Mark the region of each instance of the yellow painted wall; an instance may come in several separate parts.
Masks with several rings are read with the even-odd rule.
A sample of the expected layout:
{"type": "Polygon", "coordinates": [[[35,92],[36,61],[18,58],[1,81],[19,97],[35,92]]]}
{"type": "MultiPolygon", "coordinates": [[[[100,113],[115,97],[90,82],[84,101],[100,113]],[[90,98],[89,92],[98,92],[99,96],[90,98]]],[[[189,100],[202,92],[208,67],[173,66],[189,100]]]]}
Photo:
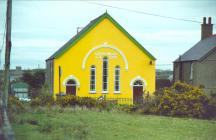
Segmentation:
{"type": "Polygon", "coordinates": [[[66,52],[62,55],[54,60],[54,96],[59,92],[58,75],[58,66],[61,66],[62,70],[61,85],[61,91],[66,93],[66,89],[63,85],[64,79],[71,75],[72,75],[79,79],[80,83],[80,87],[77,91],[77,96],[94,96],[98,97],[102,95],[102,58],[98,58],[95,54],[103,52],[108,53],[116,54],[116,58],[109,58],[108,85],[108,93],[105,97],[116,98],[116,97],[123,98],[133,98],[133,88],[129,86],[132,79],[137,76],[140,76],[147,81],[147,86],[145,90],[151,93],[155,91],[155,65],[154,61],[152,66],[149,63],[151,59],[145,54],[117,28],[106,18],[101,22],[77,43],[66,52]],[[126,56],[128,63],[128,70],[125,69],[125,64],[123,59],[120,54],[116,51],[112,49],[108,48],[101,48],[92,52],[87,60],[84,71],[82,68],[82,64],[85,56],[91,49],[101,45],[106,42],[108,46],[109,45],[118,48],[126,56]],[[96,65],[96,94],[89,94],[90,88],[89,84],[90,82],[90,69],[91,65],[96,65]],[[120,65],[120,94],[114,94],[114,68],[116,65],[120,65]]]}

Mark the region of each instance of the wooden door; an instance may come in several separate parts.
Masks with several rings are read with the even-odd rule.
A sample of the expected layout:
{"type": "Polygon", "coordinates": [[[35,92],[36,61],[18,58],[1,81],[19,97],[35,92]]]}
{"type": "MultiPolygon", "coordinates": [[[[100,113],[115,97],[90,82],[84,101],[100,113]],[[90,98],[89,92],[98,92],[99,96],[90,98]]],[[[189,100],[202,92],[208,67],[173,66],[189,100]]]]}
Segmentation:
{"type": "Polygon", "coordinates": [[[74,80],[70,80],[67,82],[66,89],[66,94],[76,95],[76,82],[74,80]]]}
{"type": "Polygon", "coordinates": [[[76,95],[76,86],[74,85],[67,85],[66,88],[66,94],[76,95]]]}
{"type": "Polygon", "coordinates": [[[144,102],[143,101],[143,82],[140,80],[136,80],[133,85],[133,104],[136,104],[144,102]]]}

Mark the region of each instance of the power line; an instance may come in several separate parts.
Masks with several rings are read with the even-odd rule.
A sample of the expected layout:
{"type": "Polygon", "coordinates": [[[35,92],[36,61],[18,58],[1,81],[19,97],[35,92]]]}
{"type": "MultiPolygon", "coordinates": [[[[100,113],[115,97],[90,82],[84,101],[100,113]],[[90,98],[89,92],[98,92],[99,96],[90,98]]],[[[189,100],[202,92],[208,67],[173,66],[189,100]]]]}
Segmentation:
{"type": "Polygon", "coordinates": [[[105,4],[98,3],[94,2],[86,1],[81,0],[81,1],[91,4],[100,6],[105,7],[107,7],[115,9],[122,10],[130,12],[138,13],[139,14],[143,14],[147,15],[152,16],[163,18],[174,20],[189,22],[198,23],[200,23],[198,24],[202,23],[202,22],[194,20],[185,19],[181,18],[179,18],[168,16],[161,15],[147,12],[137,10],[125,8],[114,6],[109,5],[105,4]]]}

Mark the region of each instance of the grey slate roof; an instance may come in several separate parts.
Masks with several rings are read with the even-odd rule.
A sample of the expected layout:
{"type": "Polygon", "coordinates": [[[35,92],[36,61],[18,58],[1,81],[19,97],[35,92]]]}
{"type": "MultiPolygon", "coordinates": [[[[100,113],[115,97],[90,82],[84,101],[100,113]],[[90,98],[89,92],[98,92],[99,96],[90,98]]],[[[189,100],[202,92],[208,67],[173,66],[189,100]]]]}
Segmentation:
{"type": "Polygon", "coordinates": [[[191,48],[182,55],[181,56],[181,60],[178,58],[173,62],[193,61],[197,61],[200,60],[204,57],[210,53],[214,50],[216,49],[216,35],[214,35],[212,36],[207,38],[203,40],[201,40],[191,48]]]}

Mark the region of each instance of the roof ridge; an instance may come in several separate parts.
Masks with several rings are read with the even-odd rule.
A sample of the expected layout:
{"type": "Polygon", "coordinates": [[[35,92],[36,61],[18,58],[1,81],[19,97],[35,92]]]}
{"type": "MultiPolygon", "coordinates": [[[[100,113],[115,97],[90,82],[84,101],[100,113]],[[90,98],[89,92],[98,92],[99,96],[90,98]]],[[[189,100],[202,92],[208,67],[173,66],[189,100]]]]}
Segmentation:
{"type": "Polygon", "coordinates": [[[204,57],[209,54],[209,52],[213,51],[215,49],[216,45],[216,35],[214,36],[212,36],[199,41],[194,45],[186,51],[181,55],[181,59],[180,61],[178,57],[174,62],[192,61],[201,61],[203,57],[204,57]]]}
{"type": "Polygon", "coordinates": [[[154,56],[149,53],[141,44],[126,31],[123,27],[108,14],[107,11],[106,12],[99,16],[93,20],[82,29],[78,34],[73,37],[67,42],[59,49],[45,61],[52,59],[53,59],[61,55],[62,54],[69,49],[71,45],[72,46],[75,44],[92,29],[105,18],[107,18],[121,31],[125,34],[128,38],[129,39],[139,48],[149,57],[153,60],[156,60],[154,56]]]}

